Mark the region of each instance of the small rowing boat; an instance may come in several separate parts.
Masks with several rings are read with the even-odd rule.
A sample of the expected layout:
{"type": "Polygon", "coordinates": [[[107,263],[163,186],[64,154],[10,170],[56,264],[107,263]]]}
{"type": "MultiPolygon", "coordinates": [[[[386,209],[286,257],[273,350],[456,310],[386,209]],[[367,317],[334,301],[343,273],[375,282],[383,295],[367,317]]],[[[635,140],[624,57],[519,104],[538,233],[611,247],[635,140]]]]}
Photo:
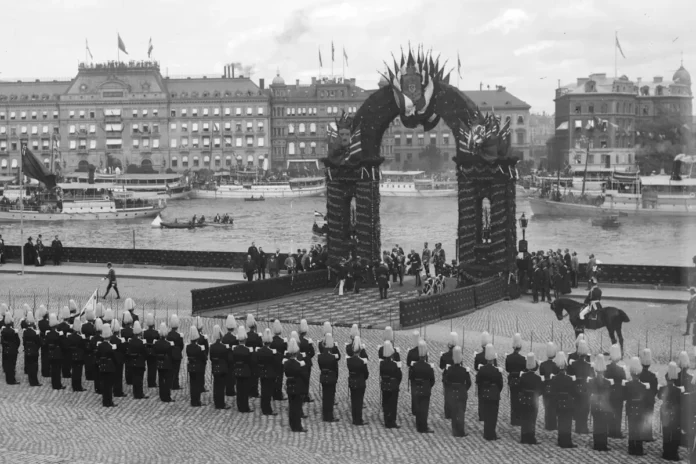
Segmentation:
{"type": "Polygon", "coordinates": [[[265,197],[263,195],[259,197],[256,197],[252,196],[250,197],[244,198],[244,201],[265,201],[265,197]]]}

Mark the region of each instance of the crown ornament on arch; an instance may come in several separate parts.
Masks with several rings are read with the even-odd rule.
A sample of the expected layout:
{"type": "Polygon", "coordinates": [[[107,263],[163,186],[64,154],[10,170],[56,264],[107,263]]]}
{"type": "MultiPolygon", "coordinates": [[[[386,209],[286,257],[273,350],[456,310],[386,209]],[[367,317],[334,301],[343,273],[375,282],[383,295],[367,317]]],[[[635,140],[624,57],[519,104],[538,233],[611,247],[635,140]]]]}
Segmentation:
{"type": "Polygon", "coordinates": [[[346,115],[348,114],[343,109],[340,118],[336,119],[334,118],[337,130],[337,131],[343,129],[352,130],[353,121],[353,117],[346,115]]]}

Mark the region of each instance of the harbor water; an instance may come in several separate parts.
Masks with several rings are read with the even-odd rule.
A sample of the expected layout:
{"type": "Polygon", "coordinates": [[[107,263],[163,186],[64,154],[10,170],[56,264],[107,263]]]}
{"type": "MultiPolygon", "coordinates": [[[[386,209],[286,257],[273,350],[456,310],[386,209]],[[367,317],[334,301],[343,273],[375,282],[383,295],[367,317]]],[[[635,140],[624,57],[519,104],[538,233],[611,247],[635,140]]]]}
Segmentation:
{"type": "MultiPolygon", "coordinates": [[[[284,252],[307,247],[318,240],[311,232],[315,210],[324,213],[326,208],[326,197],[294,199],[270,199],[260,202],[246,202],[234,199],[206,199],[170,201],[162,220],[188,220],[195,214],[211,221],[216,213],[229,213],[234,219],[234,225],[228,228],[214,227],[192,229],[154,229],[150,227],[151,220],[124,221],[31,223],[24,223],[24,240],[20,236],[20,223],[0,224],[0,231],[7,245],[16,245],[24,242],[28,236],[43,235],[43,242],[47,247],[57,233],[65,246],[132,248],[225,251],[245,251],[253,240],[267,252],[279,249],[284,252]]],[[[696,253],[696,220],[621,218],[622,225],[614,230],[592,226],[590,218],[534,218],[526,198],[518,198],[517,218],[524,212],[530,220],[526,233],[530,250],[566,248],[577,251],[581,262],[586,262],[589,254],[594,253],[603,263],[657,265],[692,266],[692,258],[696,253]]],[[[435,243],[441,242],[449,260],[454,258],[458,214],[456,197],[426,199],[410,198],[382,198],[381,207],[382,247],[390,249],[397,244],[408,251],[413,248],[420,252],[426,240],[433,249],[435,243]]],[[[518,239],[523,236],[518,228],[518,239]]]]}

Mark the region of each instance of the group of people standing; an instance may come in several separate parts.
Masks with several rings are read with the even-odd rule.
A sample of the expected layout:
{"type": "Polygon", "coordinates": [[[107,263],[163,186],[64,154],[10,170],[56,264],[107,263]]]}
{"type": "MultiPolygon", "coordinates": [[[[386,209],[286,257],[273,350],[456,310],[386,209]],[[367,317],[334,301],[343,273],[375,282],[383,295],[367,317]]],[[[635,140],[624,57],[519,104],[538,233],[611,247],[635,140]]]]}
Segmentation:
{"type": "MultiPolygon", "coordinates": [[[[27,241],[24,245],[24,265],[44,266],[45,251],[45,247],[42,240],[42,235],[39,234],[35,243],[34,242],[32,236],[28,237],[27,241]]],[[[54,265],[60,265],[63,253],[63,246],[57,234],[51,244],[51,257],[54,265]]]]}
{"type": "Polygon", "coordinates": [[[579,263],[576,251],[571,252],[568,248],[563,252],[559,249],[555,251],[549,249],[546,253],[542,250],[532,253],[525,252],[520,254],[517,260],[517,274],[521,292],[525,294],[531,289],[534,302],[538,302],[540,296],[542,301],[551,301],[551,291],[553,290],[554,299],[566,294],[571,293],[571,289],[578,287],[579,263]]]}
{"type": "Polygon", "coordinates": [[[267,271],[270,278],[278,277],[281,269],[285,268],[290,273],[294,273],[312,270],[322,269],[326,269],[326,261],[328,257],[328,251],[326,246],[322,246],[318,244],[311,246],[309,252],[305,249],[298,249],[296,253],[289,253],[283,261],[278,247],[274,254],[269,255],[264,252],[262,247],[257,247],[253,241],[247,252],[247,258],[244,263],[242,270],[247,280],[249,281],[265,279],[267,271]]]}

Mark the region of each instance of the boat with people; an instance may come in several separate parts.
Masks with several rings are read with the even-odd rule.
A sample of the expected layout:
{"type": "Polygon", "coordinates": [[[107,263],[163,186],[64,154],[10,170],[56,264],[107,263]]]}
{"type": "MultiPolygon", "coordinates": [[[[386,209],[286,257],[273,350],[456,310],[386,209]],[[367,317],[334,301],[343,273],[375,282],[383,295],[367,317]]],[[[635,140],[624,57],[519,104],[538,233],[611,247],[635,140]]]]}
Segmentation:
{"type": "Polygon", "coordinates": [[[587,195],[583,197],[569,193],[562,196],[557,190],[536,198],[530,198],[529,203],[535,216],[576,217],[600,217],[615,213],[628,216],[662,218],[696,218],[696,156],[680,154],[675,157],[672,176],[662,173],[642,177],[635,173],[625,173],[613,172],[604,193],[594,197],[587,195]]]}
{"type": "Polygon", "coordinates": [[[19,199],[13,200],[6,196],[0,199],[0,222],[41,221],[81,221],[130,220],[157,216],[167,207],[165,200],[146,200],[135,198],[127,192],[122,192],[118,195],[114,195],[114,191],[119,191],[119,187],[109,184],[93,184],[59,183],[56,188],[50,191],[39,189],[28,189],[28,194],[23,199],[23,208],[20,208],[19,199]]]}
{"type": "MultiPolygon", "coordinates": [[[[95,172],[93,182],[95,184],[108,184],[120,187],[124,190],[132,193],[134,198],[138,199],[158,199],[160,198],[168,200],[185,199],[189,198],[191,193],[191,188],[184,175],[176,173],[162,174],[158,173],[148,174],[121,174],[118,170],[114,173],[103,173],[95,172]]],[[[76,172],[65,176],[66,181],[72,183],[81,183],[86,184],[90,182],[89,174],[85,172],[76,172]]]]}
{"type": "Polygon", "coordinates": [[[244,197],[244,201],[265,201],[265,197],[262,195],[259,197],[255,197],[253,194],[251,197],[245,198],[244,197]]]}
{"type": "Polygon", "coordinates": [[[457,196],[458,192],[457,182],[455,180],[441,179],[426,175],[425,171],[383,171],[381,174],[380,189],[380,196],[401,197],[448,197],[457,196]]]}

